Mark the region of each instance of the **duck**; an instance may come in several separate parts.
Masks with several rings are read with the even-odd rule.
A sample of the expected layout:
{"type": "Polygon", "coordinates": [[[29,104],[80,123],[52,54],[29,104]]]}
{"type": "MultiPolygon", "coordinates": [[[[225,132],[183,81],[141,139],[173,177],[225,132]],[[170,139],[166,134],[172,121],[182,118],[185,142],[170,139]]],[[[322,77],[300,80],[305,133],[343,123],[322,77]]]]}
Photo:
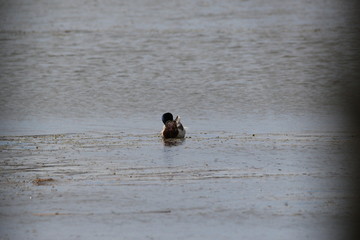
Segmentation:
{"type": "Polygon", "coordinates": [[[174,121],[173,116],[170,112],[169,112],[162,114],[162,121],[164,124],[163,130],[162,130],[161,134],[164,139],[177,138],[185,138],[185,133],[186,133],[185,129],[180,121],[180,117],[178,115],[175,119],[174,121]]]}

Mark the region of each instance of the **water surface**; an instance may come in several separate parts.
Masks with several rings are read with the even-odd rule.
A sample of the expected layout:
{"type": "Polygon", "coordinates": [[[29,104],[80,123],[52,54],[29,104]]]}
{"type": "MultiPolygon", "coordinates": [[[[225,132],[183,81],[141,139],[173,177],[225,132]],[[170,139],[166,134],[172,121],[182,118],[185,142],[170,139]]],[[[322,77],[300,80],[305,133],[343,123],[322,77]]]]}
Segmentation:
{"type": "Polygon", "coordinates": [[[354,198],[349,182],[351,168],[347,151],[356,134],[347,130],[342,97],[345,91],[358,83],[350,81],[356,62],[353,46],[355,20],[351,18],[351,4],[338,1],[233,1],[89,1],[2,1],[0,9],[0,122],[1,194],[0,205],[0,239],[212,239],[306,239],[344,239],[349,213],[348,200],[354,198]],[[166,110],[181,115],[188,134],[184,141],[163,142],[159,135],[162,125],[161,116],[166,110]]]}

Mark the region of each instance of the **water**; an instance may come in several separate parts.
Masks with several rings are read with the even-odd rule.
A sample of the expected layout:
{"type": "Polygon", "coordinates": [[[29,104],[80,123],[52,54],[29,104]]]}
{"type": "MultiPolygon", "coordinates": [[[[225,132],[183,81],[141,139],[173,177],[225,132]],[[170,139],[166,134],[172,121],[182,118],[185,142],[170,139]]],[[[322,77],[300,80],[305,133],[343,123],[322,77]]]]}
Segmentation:
{"type": "Polygon", "coordinates": [[[253,122],[255,118],[274,118],[279,121],[286,116],[311,118],[319,116],[333,119],[339,105],[340,88],[348,83],[340,77],[338,70],[351,69],[349,63],[354,52],[345,46],[352,39],[343,14],[347,7],[335,1],[321,1],[317,3],[277,1],[270,4],[259,1],[194,2],[147,2],[135,1],[129,2],[107,1],[99,4],[95,1],[57,2],[32,1],[20,3],[3,3],[1,27],[1,118],[9,121],[28,119],[39,121],[46,121],[74,119],[86,125],[96,119],[115,121],[125,119],[132,122],[135,117],[155,125],[163,112],[171,111],[182,116],[189,124],[201,119],[218,121],[222,119],[241,122],[248,119],[253,122]]]}
{"type": "Polygon", "coordinates": [[[358,83],[351,81],[356,64],[356,54],[353,48],[355,33],[350,4],[339,1],[233,1],[86,1],[19,1],[0,2],[0,40],[1,44],[0,101],[0,142],[2,198],[0,211],[3,239],[45,239],[56,236],[60,238],[111,239],[119,236],[123,239],[143,238],[156,239],[208,239],[214,235],[218,239],[286,239],[290,236],[337,240],[345,226],[341,222],[347,215],[345,199],[351,198],[344,186],[349,173],[343,163],[348,143],[355,136],[345,128],[343,93],[358,83]],[[188,129],[188,139],[170,146],[163,143],[158,134],[162,127],[161,114],[167,111],[180,115],[188,129]],[[40,186],[32,182],[38,178],[55,180],[40,186]],[[61,234],[55,229],[66,229],[61,234]]]}

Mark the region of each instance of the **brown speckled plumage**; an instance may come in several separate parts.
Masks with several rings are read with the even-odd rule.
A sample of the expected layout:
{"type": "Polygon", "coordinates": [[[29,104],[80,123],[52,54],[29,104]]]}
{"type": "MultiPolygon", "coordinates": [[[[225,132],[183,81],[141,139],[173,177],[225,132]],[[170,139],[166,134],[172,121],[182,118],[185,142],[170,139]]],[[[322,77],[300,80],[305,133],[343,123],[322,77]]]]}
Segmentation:
{"type": "Polygon", "coordinates": [[[165,127],[163,133],[163,137],[166,138],[176,138],[179,132],[177,125],[175,121],[168,121],[167,123],[166,121],[165,127]]]}
{"type": "Polygon", "coordinates": [[[162,118],[162,120],[164,123],[164,127],[162,133],[163,138],[167,139],[172,138],[184,138],[185,136],[185,130],[183,126],[180,121],[180,117],[177,116],[174,121],[171,113],[165,113],[162,118]]]}

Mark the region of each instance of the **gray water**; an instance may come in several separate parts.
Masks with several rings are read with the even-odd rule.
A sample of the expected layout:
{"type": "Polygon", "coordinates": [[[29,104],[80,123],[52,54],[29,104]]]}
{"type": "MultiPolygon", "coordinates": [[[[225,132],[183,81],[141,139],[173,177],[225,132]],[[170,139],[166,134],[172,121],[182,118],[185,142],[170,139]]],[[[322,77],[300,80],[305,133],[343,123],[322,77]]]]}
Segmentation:
{"type": "MultiPolygon", "coordinates": [[[[320,126],[300,125],[308,120],[314,124],[319,119],[324,124],[330,124],[333,119],[337,119],[341,86],[348,86],[347,79],[339,74],[352,69],[351,62],[354,51],[350,46],[352,37],[346,15],[349,6],[337,1],[318,1],[314,3],[306,1],[273,1],[269,3],[261,1],[206,1],[202,2],[184,1],[107,1],[99,3],[95,1],[5,1],[1,8],[1,118],[6,123],[5,132],[23,126],[23,120],[43,121],[44,126],[54,121],[64,122],[73,120],[83,126],[93,125],[94,120],[102,125],[118,125],[117,121],[132,122],[135,118],[152,129],[159,126],[159,117],[165,110],[181,115],[190,127],[191,123],[210,126],[222,120],[230,121],[244,132],[257,120],[262,125],[278,121],[280,127],[296,122],[304,129],[312,130],[320,126]]],[[[291,130],[297,126],[290,126],[285,130],[291,130]]]]}
{"type": "Polygon", "coordinates": [[[346,164],[341,162],[353,133],[347,132],[343,96],[346,91],[359,83],[351,81],[356,64],[354,42],[356,21],[352,19],[350,3],[335,0],[305,1],[276,0],[226,1],[114,1],[71,1],[20,0],[0,2],[0,113],[1,198],[0,203],[1,239],[217,239],[305,239],[340,239],[345,228],[344,220],[348,213],[346,199],[352,199],[345,182],[349,175],[346,164]],[[161,116],[167,110],[181,116],[188,134],[184,142],[164,143],[158,135],[162,127],[161,116]],[[34,179],[54,179],[38,186],[34,179]]]}

